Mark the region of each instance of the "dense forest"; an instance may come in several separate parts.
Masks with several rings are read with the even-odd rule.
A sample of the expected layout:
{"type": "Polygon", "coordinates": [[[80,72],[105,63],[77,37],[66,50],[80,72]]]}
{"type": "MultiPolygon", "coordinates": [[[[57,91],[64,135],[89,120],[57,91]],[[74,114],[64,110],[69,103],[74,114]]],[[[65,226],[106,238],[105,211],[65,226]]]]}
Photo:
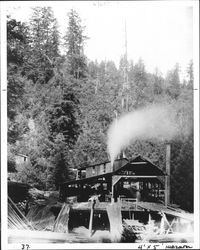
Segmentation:
{"type": "MultiPolygon", "coordinates": [[[[88,38],[84,35],[86,27],[82,25],[81,18],[75,10],[71,10],[68,14],[65,36],[61,37],[53,11],[50,7],[35,7],[29,23],[23,23],[8,16],[7,21],[7,89],[8,107],[7,111],[8,117],[8,172],[12,173],[14,180],[28,183],[39,189],[46,190],[55,190],[59,188],[59,183],[74,178],[74,169],[82,165],[88,165],[108,160],[107,145],[107,130],[118,112],[119,117],[124,111],[121,104],[125,57],[122,55],[119,65],[109,60],[98,62],[89,60],[84,53],[84,45],[88,38]],[[15,155],[20,153],[26,155],[31,159],[23,165],[16,171],[15,155]]],[[[180,81],[179,72],[179,65],[177,64],[163,77],[157,69],[153,74],[146,71],[144,63],[141,58],[138,62],[128,61],[127,73],[129,85],[129,97],[128,110],[133,111],[152,103],[162,104],[171,103],[181,119],[180,133],[171,142],[171,196],[172,201],[188,211],[193,211],[193,65],[192,61],[188,62],[187,79],[180,81]]],[[[131,158],[139,154],[149,159],[161,168],[165,169],[165,160],[166,142],[154,140],[148,141],[140,140],[125,149],[126,157],[131,158]]]]}

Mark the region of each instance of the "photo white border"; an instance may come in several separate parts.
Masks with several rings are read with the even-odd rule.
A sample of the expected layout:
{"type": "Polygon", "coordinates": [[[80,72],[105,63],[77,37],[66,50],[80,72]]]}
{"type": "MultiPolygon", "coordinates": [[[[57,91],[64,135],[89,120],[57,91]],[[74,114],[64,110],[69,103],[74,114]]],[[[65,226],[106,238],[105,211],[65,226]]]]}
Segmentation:
{"type": "Polygon", "coordinates": [[[6,22],[6,11],[5,6],[1,3],[0,2],[1,9],[0,7],[1,21],[1,75],[1,243],[2,249],[6,249],[7,243],[7,188],[7,51],[6,22]]]}
{"type": "MultiPolygon", "coordinates": [[[[8,244],[7,241],[7,90],[6,78],[7,72],[6,45],[7,44],[6,37],[6,7],[15,5],[22,5],[30,6],[35,5],[53,5],[62,4],[62,1],[36,1],[25,1],[7,1],[1,3],[1,234],[2,232],[1,239],[2,249],[20,249],[22,248],[21,244],[8,244]]],[[[199,217],[199,208],[200,210],[199,201],[199,1],[181,1],[136,1],[137,4],[154,5],[161,4],[167,6],[173,5],[178,7],[183,6],[193,7],[193,50],[194,72],[194,214],[195,218],[194,223],[194,244],[187,244],[188,246],[192,246],[194,250],[200,248],[199,241],[199,235],[200,231],[199,228],[200,224],[199,217]]],[[[152,245],[149,249],[153,249],[154,244],[143,243],[139,244],[133,243],[91,243],[66,243],[62,244],[31,244],[30,250],[35,249],[60,249],[112,249],[135,249],[143,244],[143,249],[147,249],[148,245],[152,245]]],[[[174,246],[183,246],[184,244],[179,243],[177,244],[173,243],[174,246]]],[[[166,247],[164,243],[159,245],[163,248],[166,247]]],[[[80,4],[84,4],[84,1],[81,1],[80,4]]],[[[158,247],[157,249],[162,249],[158,247]]]]}
{"type": "Polygon", "coordinates": [[[199,168],[199,86],[200,88],[199,81],[199,1],[194,1],[193,4],[193,48],[194,76],[194,112],[193,110],[194,118],[194,218],[194,240],[197,249],[200,248],[200,243],[199,239],[200,231],[200,219],[199,214],[200,210],[199,195],[200,195],[199,188],[199,181],[200,177],[199,168]]]}

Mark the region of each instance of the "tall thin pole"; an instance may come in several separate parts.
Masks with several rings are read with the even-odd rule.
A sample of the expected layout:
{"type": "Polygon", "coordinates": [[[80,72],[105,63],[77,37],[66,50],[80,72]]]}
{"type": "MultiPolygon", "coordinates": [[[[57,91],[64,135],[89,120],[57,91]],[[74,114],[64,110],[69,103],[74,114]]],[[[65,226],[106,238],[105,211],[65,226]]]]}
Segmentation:
{"type": "Polygon", "coordinates": [[[166,148],[166,172],[167,176],[165,178],[165,206],[167,206],[170,202],[170,159],[171,151],[171,147],[169,143],[167,143],[166,148]]]}
{"type": "Polygon", "coordinates": [[[91,200],[91,208],[90,213],[89,228],[89,237],[93,236],[92,235],[92,230],[93,218],[94,210],[95,202],[94,198],[92,199],[91,200]]]}
{"type": "Polygon", "coordinates": [[[127,52],[127,32],[126,23],[126,19],[125,22],[125,80],[124,78],[125,82],[126,88],[128,88],[128,67],[127,52]]]}
{"type": "Polygon", "coordinates": [[[124,77],[123,81],[122,96],[122,110],[126,112],[128,112],[128,106],[129,98],[128,91],[129,87],[128,78],[128,61],[127,57],[128,59],[127,48],[127,36],[126,19],[125,21],[125,44],[124,61],[124,72],[123,70],[124,77]]]}

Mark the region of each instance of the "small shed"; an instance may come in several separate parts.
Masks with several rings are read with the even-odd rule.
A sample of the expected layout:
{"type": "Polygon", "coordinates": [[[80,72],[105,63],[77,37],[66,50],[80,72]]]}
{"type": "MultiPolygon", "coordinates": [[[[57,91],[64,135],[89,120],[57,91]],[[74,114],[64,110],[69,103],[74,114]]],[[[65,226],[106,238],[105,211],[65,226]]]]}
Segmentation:
{"type": "Polygon", "coordinates": [[[29,161],[29,157],[26,155],[18,153],[17,155],[16,153],[15,160],[16,164],[21,164],[29,161]]]}

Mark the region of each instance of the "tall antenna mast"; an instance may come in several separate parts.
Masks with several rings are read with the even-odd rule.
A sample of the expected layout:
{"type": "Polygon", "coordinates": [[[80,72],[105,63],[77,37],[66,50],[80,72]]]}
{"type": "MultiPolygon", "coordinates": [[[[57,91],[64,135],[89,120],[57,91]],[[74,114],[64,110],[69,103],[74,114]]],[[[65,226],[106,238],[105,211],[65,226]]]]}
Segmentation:
{"type": "Polygon", "coordinates": [[[124,81],[125,79],[125,87],[128,88],[128,66],[127,51],[127,34],[126,23],[126,19],[125,22],[125,74],[124,79],[125,77],[124,81]]]}
{"type": "MultiPolygon", "coordinates": [[[[128,63],[127,46],[127,34],[126,23],[126,19],[125,21],[125,50],[123,58],[123,82],[121,96],[122,97],[121,101],[122,107],[122,112],[128,112],[129,108],[129,91],[128,74],[128,63]]],[[[119,156],[121,158],[125,158],[125,154],[124,149],[119,156]]]]}
{"type": "Polygon", "coordinates": [[[124,71],[123,74],[124,74],[122,94],[122,110],[126,112],[128,112],[128,110],[129,106],[128,108],[129,97],[128,93],[129,89],[128,76],[128,63],[127,46],[127,34],[126,23],[126,19],[125,22],[125,45],[124,62],[124,68],[123,66],[124,71]]]}

